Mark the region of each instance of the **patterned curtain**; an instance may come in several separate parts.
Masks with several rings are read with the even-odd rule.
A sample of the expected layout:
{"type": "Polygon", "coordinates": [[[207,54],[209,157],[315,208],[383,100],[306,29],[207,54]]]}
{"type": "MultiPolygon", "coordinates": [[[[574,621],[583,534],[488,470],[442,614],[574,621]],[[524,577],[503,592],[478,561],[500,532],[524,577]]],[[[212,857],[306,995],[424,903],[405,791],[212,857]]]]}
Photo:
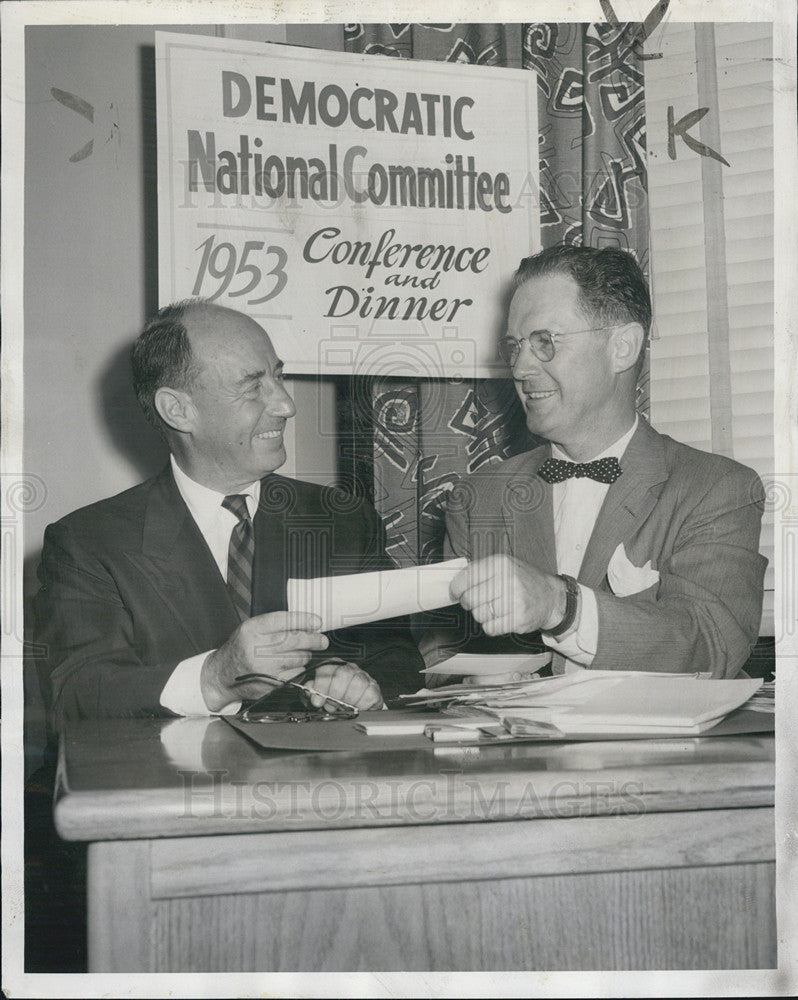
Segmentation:
{"type": "MultiPolygon", "coordinates": [[[[634,26],[559,24],[502,25],[498,24],[349,24],[344,28],[346,51],[422,59],[525,68],[537,71],[540,139],[541,233],[543,247],[562,242],[630,249],[646,270],[648,261],[643,75],[634,26]]],[[[534,446],[511,380],[350,379],[340,405],[343,436],[352,444],[347,460],[347,487],[371,496],[387,527],[389,550],[399,566],[439,560],[443,541],[443,503],[451,487],[463,475],[534,446]]],[[[647,411],[647,365],[639,389],[639,409],[647,411]]]]}

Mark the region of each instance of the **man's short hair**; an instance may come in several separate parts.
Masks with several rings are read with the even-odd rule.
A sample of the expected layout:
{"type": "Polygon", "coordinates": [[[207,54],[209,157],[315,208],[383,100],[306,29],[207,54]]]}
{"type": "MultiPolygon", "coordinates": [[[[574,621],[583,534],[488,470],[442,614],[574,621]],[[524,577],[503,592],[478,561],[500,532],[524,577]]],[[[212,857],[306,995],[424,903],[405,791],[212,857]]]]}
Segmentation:
{"type": "Polygon", "coordinates": [[[634,322],[641,325],[646,338],[649,334],[652,315],[650,295],[643,273],[631,253],[613,248],[599,249],[573,245],[556,245],[522,260],[514,276],[515,290],[532,278],[557,273],[569,275],[579,287],[582,308],[589,321],[608,325],[634,322]]]}
{"type": "Polygon", "coordinates": [[[199,370],[193,358],[190,340],[185,321],[190,313],[202,309],[206,304],[203,300],[187,299],[164,307],[148,321],[132,347],[131,358],[133,385],[138,400],[149,422],[163,434],[164,425],[155,407],[154,400],[156,392],[161,386],[186,391],[190,390],[199,370]]]}

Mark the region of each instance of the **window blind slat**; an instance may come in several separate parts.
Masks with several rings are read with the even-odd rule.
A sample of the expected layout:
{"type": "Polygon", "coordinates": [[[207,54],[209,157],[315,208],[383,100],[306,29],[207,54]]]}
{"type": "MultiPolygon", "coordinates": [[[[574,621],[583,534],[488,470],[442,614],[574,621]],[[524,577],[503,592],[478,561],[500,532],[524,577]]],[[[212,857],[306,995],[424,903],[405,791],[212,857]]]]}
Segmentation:
{"type": "MultiPolygon", "coordinates": [[[[706,379],[706,372],[699,376],[685,376],[675,371],[670,377],[666,376],[662,378],[663,387],[667,389],[667,399],[680,404],[693,400],[703,403],[707,401],[704,391],[706,379]]],[[[663,362],[663,368],[667,363],[663,362]]]]}
{"type": "MultiPolygon", "coordinates": [[[[746,133],[741,131],[736,134],[735,140],[741,140],[747,136],[748,144],[741,144],[736,152],[734,161],[724,170],[724,191],[726,180],[744,175],[759,173],[773,173],[773,160],[771,155],[763,155],[762,150],[751,143],[765,143],[769,149],[772,141],[772,126],[763,124],[760,119],[762,126],[761,134],[759,138],[750,131],[746,133]]],[[[771,191],[770,187],[752,188],[750,193],[758,199],[762,198],[762,193],[771,191]]]]}
{"type": "Polygon", "coordinates": [[[773,261],[773,240],[754,236],[750,239],[740,238],[733,240],[727,250],[727,264],[746,263],[753,260],[764,260],[773,261]]]}
{"type": "Polygon", "coordinates": [[[719,89],[732,91],[747,87],[754,87],[767,82],[770,87],[772,78],[768,72],[767,76],[763,71],[763,67],[759,65],[746,63],[741,60],[732,65],[728,63],[722,66],[718,65],[718,77],[719,89]]]}
{"type": "Polygon", "coordinates": [[[773,348],[770,328],[757,324],[732,328],[732,333],[735,354],[739,351],[756,351],[763,355],[764,359],[763,363],[771,372],[773,368],[773,348]]]}
{"type": "MultiPolygon", "coordinates": [[[[672,225],[666,230],[657,234],[656,243],[658,258],[660,253],[667,252],[677,252],[681,246],[691,248],[698,245],[703,246],[704,238],[703,227],[696,224],[696,217],[694,213],[688,223],[680,226],[672,225]]],[[[652,247],[655,241],[652,237],[652,247]]],[[[657,280],[656,274],[653,279],[657,280]]]]}
{"type": "Polygon", "coordinates": [[[727,271],[730,285],[742,290],[749,286],[757,286],[771,283],[773,271],[773,258],[764,259],[749,258],[748,261],[729,263],[727,258],[727,271]]]}
{"type": "Polygon", "coordinates": [[[748,237],[770,238],[772,243],[774,228],[774,218],[772,212],[757,212],[755,207],[748,203],[745,207],[748,213],[744,215],[726,214],[726,230],[727,244],[733,245],[736,240],[748,237]]]}
{"type": "Polygon", "coordinates": [[[724,193],[729,209],[729,214],[735,218],[735,200],[739,199],[743,202],[740,207],[743,212],[753,207],[753,203],[760,204],[760,212],[763,208],[760,199],[756,197],[756,192],[771,189],[773,184],[773,170],[767,166],[759,171],[747,171],[736,174],[730,172],[724,180],[724,193]]]}
{"type": "Polygon", "coordinates": [[[753,304],[765,306],[772,310],[773,302],[773,280],[764,282],[750,283],[740,287],[731,286],[728,291],[729,299],[729,305],[732,309],[738,305],[748,306],[753,304]]]}

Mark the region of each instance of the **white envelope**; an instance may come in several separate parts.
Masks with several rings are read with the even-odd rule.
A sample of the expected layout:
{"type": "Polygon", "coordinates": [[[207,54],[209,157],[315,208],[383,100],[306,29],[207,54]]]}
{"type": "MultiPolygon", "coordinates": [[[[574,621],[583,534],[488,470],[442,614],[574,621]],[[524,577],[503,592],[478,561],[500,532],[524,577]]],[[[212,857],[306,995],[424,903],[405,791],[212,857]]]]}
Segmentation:
{"type": "Polygon", "coordinates": [[[642,592],[658,582],[660,578],[659,572],[652,568],[650,560],[640,567],[633,564],[626,554],[623,544],[619,544],[609,561],[607,574],[609,583],[613,593],[619,597],[629,596],[642,592]]]}

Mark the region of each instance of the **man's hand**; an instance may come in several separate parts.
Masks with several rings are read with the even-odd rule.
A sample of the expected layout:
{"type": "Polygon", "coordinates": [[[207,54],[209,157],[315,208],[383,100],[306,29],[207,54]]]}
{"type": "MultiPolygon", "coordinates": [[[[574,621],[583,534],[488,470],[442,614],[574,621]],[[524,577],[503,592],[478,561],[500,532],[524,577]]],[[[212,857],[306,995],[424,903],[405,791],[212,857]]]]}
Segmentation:
{"type": "Polygon", "coordinates": [[[315,671],[314,677],[307,682],[307,686],[320,693],[309,696],[311,704],[316,708],[323,708],[331,714],[341,709],[332,702],[326,701],[322,695],[335,698],[363,711],[383,708],[383,699],[379,686],[373,678],[353,664],[337,660],[320,665],[315,671]]]}
{"type": "Polygon", "coordinates": [[[513,633],[526,633],[541,629],[554,628],[564,618],[566,605],[566,591],[564,582],[560,577],[545,573],[508,555],[497,554],[472,562],[453,579],[450,589],[452,596],[481,624],[486,634],[492,636],[513,633]]]}
{"type": "Polygon", "coordinates": [[[325,650],[329,644],[327,636],[319,631],[321,619],[312,614],[280,611],[257,616],[242,622],[225,643],[207,657],[201,671],[201,691],[210,712],[217,712],[233,701],[260,698],[271,689],[267,681],[256,681],[240,684],[234,683],[237,676],[252,672],[264,672],[283,682],[291,679],[299,674],[315,652],[325,650]]]}

